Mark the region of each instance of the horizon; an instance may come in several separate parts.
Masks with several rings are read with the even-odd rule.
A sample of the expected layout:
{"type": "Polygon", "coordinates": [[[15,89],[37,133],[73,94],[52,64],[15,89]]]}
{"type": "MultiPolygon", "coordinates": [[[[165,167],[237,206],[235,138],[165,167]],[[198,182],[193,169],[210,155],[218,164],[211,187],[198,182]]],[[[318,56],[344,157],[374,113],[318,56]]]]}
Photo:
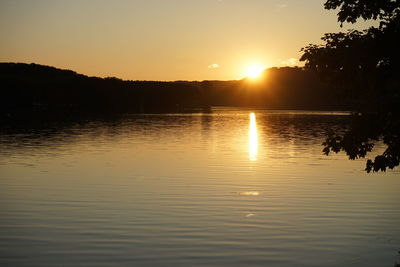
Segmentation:
{"type": "Polygon", "coordinates": [[[326,32],[345,31],[350,28],[361,29],[374,23],[360,22],[354,25],[345,23],[342,29],[336,19],[336,11],[323,10],[323,0],[313,1],[276,0],[267,2],[258,0],[244,2],[239,0],[171,1],[166,4],[162,1],[121,1],[116,4],[111,1],[85,1],[57,1],[41,0],[32,2],[16,1],[4,1],[0,3],[0,32],[4,39],[0,47],[0,61],[30,63],[71,70],[90,76],[103,77],[117,77],[124,80],[170,81],[239,80],[247,77],[248,70],[255,67],[266,69],[270,67],[299,66],[300,49],[310,43],[320,43],[320,37],[326,32]]]}
{"type": "Polygon", "coordinates": [[[215,79],[213,80],[209,79],[201,80],[184,80],[180,79],[176,80],[144,80],[138,79],[134,80],[128,79],[124,79],[120,77],[106,75],[102,77],[94,75],[87,75],[89,74],[79,72],[73,69],[59,68],[61,67],[56,66],[44,65],[33,62],[27,62],[29,63],[21,62],[0,62],[0,64],[16,64],[37,65],[35,66],[54,68],[58,70],[65,71],[71,71],[79,75],[83,75],[88,77],[91,78],[99,78],[103,79],[110,78],[115,78],[124,81],[128,82],[132,81],[151,82],[194,82],[213,81],[222,82],[237,81],[246,80],[244,79],[257,80],[262,79],[264,73],[272,69],[289,68],[296,68],[305,69],[303,68],[305,67],[296,65],[294,66],[271,66],[264,69],[259,73],[253,77],[249,76],[245,76],[241,78],[237,79],[225,80],[219,80],[215,79]]]}
{"type": "Polygon", "coordinates": [[[72,266],[222,266],[316,267],[327,266],[400,267],[400,197],[400,101],[399,50],[396,44],[400,38],[400,0],[117,0],[2,0],[0,4],[0,77],[2,88],[0,103],[0,266],[72,266]]]}

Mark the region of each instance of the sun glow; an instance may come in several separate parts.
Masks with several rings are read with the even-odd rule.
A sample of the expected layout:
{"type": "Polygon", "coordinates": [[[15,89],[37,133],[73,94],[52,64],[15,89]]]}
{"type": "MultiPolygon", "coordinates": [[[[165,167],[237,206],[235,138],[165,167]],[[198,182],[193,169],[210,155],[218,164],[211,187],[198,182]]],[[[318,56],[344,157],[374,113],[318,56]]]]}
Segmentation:
{"type": "Polygon", "coordinates": [[[253,79],[260,77],[264,69],[262,66],[258,65],[251,65],[253,66],[249,66],[246,71],[246,77],[253,79]]]}

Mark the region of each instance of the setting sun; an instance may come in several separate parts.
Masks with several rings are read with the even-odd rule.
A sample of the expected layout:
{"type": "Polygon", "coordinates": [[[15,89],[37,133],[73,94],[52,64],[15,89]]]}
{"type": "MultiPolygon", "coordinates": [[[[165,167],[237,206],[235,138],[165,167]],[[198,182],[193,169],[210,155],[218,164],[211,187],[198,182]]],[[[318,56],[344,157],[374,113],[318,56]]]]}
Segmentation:
{"type": "Polygon", "coordinates": [[[248,67],[246,71],[246,77],[254,79],[254,78],[258,78],[262,73],[264,69],[262,66],[258,65],[253,65],[249,67],[248,67]]]}
{"type": "Polygon", "coordinates": [[[280,267],[305,266],[327,266],[400,267],[400,96],[399,53],[394,40],[400,40],[400,0],[164,0],[69,0],[0,0],[0,82],[2,86],[0,108],[0,267],[78,265],[123,267],[128,266],[215,266],[226,267],[238,265],[280,267]]]}

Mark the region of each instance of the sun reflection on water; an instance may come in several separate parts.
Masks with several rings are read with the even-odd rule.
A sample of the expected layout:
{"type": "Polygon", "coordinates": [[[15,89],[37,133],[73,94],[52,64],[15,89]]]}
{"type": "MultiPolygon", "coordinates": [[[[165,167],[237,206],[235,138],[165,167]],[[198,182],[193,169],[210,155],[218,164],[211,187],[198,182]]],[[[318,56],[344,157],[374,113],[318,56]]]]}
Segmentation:
{"type": "Polygon", "coordinates": [[[249,127],[249,158],[252,162],[253,161],[257,160],[258,148],[258,139],[257,126],[255,113],[250,113],[249,116],[250,120],[249,127]]]}
{"type": "Polygon", "coordinates": [[[258,196],[260,193],[257,191],[244,191],[246,192],[242,192],[238,193],[241,195],[248,196],[258,196]]]}

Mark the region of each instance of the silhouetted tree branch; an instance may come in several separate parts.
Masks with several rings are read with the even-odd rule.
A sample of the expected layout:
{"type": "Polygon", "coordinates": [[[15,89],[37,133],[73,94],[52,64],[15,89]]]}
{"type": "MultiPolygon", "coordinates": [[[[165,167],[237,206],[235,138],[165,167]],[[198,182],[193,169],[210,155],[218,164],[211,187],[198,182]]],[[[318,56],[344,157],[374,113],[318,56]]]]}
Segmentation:
{"type": "Polygon", "coordinates": [[[350,130],[349,130],[344,134],[337,134],[333,132],[329,132],[325,142],[322,144],[324,147],[323,151],[326,156],[333,152],[337,153],[343,150],[348,156],[352,160],[359,158],[365,158],[368,152],[371,152],[374,147],[376,142],[381,141],[386,145],[385,151],[381,154],[376,156],[374,160],[368,159],[366,165],[366,172],[386,171],[387,168],[392,169],[400,164],[400,125],[399,121],[400,120],[381,116],[393,116],[390,114],[388,115],[378,114],[368,115],[354,115],[350,130]]]}
{"type": "Polygon", "coordinates": [[[302,48],[303,55],[300,60],[305,62],[305,68],[310,69],[317,73],[323,81],[332,86],[342,97],[343,101],[351,101],[358,112],[365,114],[355,118],[350,130],[343,134],[329,133],[325,142],[323,152],[327,155],[331,152],[345,151],[350,159],[363,158],[371,151],[377,141],[382,140],[387,147],[383,154],[376,156],[374,160],[367,160],[366,171],[384,171],[388,168],[392,169],[399,164],[400,146],[399,148],[400,131],[399,127],[400,87],[399,67],[400,53],[398,47],[398,40],[400,40],[400,0],[326,0],[325,9],[335,9],[339,8],[338,19],[340,23],[346,22],[355,23],[358,18],[380,20],[379,27],[371,27],[363,31],[351,30],[345,33],[327,33],[321,38],[324,43],[320,45],[312,44],[302,48]],[[376,116],[364,115],[374,111],[376,116]]]}
{"type": "Polygon", "coordinates": [[[327,0],[324,5],[325,9],[331,10],[339,8],[338,17],[338,21],[341,23],[345,22],[354,23],[356,22],[358,18],[362,18],[365,20],[369,20],[371,19],[376,20],[378,19],[385,23],[393,20],[393,18],[399,14],[399,0],[327,0]]]}

